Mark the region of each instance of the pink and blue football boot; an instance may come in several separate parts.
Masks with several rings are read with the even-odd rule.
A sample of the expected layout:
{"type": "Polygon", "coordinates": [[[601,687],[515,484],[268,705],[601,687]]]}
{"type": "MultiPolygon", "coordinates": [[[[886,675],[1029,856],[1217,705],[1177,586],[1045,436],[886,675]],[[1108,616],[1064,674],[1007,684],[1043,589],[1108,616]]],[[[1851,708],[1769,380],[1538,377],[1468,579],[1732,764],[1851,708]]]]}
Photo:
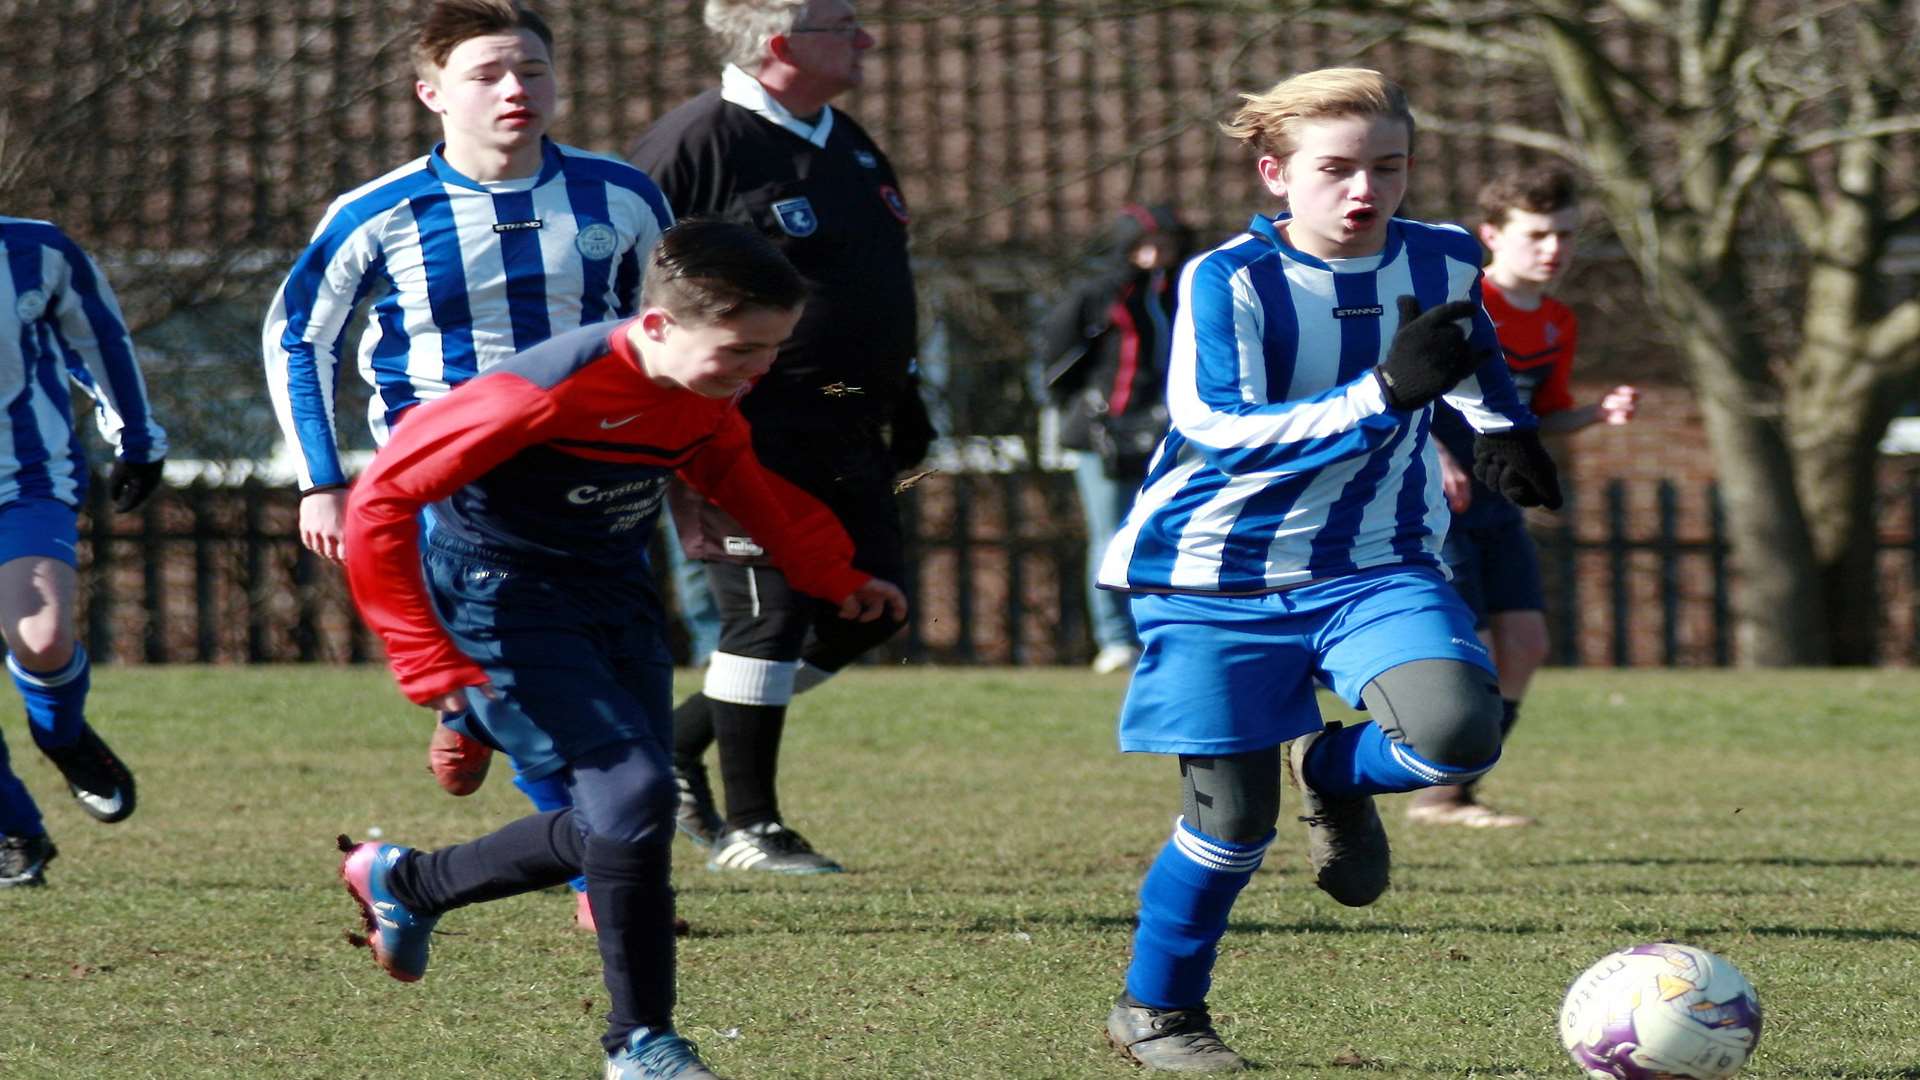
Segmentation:
{"type": "Polygon", "coordinates": [[[343,835],[336,842],[345,855],[340,873],[350,895],[360,907],[366,935],[348,934],[349,942],[370,948],[378,965],[397,981],[418,981],[424,974],[429,960],[429,938],[439,916],[417,916],[387,890],[387,876],[400,858],[412,850],[403,846],[368,842],[355,844],[343,835]]]}

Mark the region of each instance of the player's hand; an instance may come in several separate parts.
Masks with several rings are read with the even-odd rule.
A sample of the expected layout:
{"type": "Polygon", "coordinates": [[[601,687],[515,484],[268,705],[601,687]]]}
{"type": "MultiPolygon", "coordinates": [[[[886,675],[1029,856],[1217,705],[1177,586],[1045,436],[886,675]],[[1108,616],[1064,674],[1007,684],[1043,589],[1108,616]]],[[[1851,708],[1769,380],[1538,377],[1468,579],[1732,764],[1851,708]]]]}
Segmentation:
{"type": "Polygon", "coordinates": [[[1450,510],[1456,514],[1465,512],[1471,505],[1473,494],[1471,475],[1443,447],[1439,451],[1444,497],[1450,510]]]}
{"type": "Polygon", "coordinates": [[[1473,473],[1484,484],[1520,506],[1542,506],[1551,510],[1560,510],[1563,501],[1556,468],[1535,430],[1476,435],[1473,473]]]}
{"type": "Polygon", "coordinates": [[[884,614],[897,622],[904,622],[908,608],[905,593],[892,583],[873,577],[842,601],[838,613],[841,618],[863,622],[875,621],[884,614]]]}
{"type": "Polygon", "coordinates": [[[108,489],[114,509],[121,513],[130,512],[143,504],[161,482],[163,468],[163,460],[141,463],[134,463],[116,459],[111,468],[108,479],[108,489]]]}
{"type": "Polygon", "coordinates": [[[468,694],[469,689],[477,689],[481,695],[490,700],[498,700],[498,693],[490,683],[480,683],[473,687],[465,687],[450,691],[423,703],[424,706],[435,711],[437,717],[443,714],[457,714],[470,710],[468,694]]]}
{"type": "Polygon", "coordinates": [[[299,532],[302,544],[316,554],[337,564],[344,564],[344,518],[348,492],[344,489],[332,488],[307,493],[300,501],[299,532]]]}
{"type": "Polygon", "coordinates": [[[1599,418],[1608,425],[1624,425],[1633,419],[1636,411],[1639,392],[1635,387],[1628,385],[1621,385],[1615,387],[1603,396],[1597,407],[1599,418]]]}
{"type": "Polygon", "coordinates": [[[1466,301],[1450,301],[1422,313],[1416,298],[1404,294],[1398,298],[1400,324],[1389,347],[1387,358],[1374,369],[1390,408],[1403,411],[1418,410],[1449,391],[1487,358],[1470,350],[1467,333],[1459,321],[1472,318],[1476,305],[1466,301]]]}

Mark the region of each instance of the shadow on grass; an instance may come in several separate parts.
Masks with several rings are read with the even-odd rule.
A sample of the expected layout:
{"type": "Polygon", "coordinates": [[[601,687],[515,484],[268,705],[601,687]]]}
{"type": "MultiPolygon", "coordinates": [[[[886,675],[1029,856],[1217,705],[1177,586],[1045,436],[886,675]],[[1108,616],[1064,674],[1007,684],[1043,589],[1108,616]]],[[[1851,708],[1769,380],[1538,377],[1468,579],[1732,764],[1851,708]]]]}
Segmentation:
{"type": "Polygon", "coordinates": [[[1533,868],[1624,866],[1629,867],[1699,866],[1866,869],[1912,870],[1920,868],[1920,860],[1879,858],[1819,858],[1799,856],[1775,856],[1730,858],[1705,856],[1652,856],[1636,857],[1614,856],[1525,861],[1514,865],[1533,868]]]}

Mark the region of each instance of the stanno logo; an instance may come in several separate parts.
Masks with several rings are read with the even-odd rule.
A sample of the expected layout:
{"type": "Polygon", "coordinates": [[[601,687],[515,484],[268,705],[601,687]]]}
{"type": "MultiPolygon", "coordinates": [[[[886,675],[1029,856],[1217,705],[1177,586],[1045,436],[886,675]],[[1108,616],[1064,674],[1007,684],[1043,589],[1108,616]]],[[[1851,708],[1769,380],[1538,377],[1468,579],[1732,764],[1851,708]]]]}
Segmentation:
{"type": "Polygon", "coordinates": [[[497,223],[491,227],[496,234],[537,229],[541,228],[544,223],[540,220],[534,220],[497,223]]]}
{"type": "Polygon", "coordinates": [[[1378,318],[1384,314],[1384,306],[1373,305],[1346,307],[1335,307],[1332,311],[1333,316],[1337,319],[1368,317],[1378,318]]]}

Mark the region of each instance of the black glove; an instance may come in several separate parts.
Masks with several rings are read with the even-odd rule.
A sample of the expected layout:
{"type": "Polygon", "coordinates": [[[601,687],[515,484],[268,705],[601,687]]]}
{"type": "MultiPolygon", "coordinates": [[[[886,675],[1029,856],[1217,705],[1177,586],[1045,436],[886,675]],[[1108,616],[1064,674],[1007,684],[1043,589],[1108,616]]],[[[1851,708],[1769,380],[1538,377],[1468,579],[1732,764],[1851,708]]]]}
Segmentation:
{"type": "Polygon", "coordinates": [[[130,512],[142,504],[158,486],[162,477],[163,461],[139,463],[116,460],[109,473],[108,489],[114,509],[122,513],[130,512]]]}
{"type": "Polygon", "coordinates": [[[1401,323],[1389,347],[1387,358],[1374,369],[1383,389],[1389,408],[1405,411],[1418,410],[1447,392],[1481,364],[1484,358],[1470,351],[1466,334],[1456,321],[1473,316],[1476,306],[1466,301],[1452,301],[1421,313],[1417,299],[1403,294],[1397,299],[1401,323]]]}
{"type": "Polygon", "coordinates": [[[1543,506],[1551,510],[1560,510],[1563,501],[1556,468],[1535,430],[1494,434],[1479,434],[1475,436],[1473,474],[1480,482],[1520,506],[1543,506]]]}
{"type": "Polygon", "coordinates": [[[888,451],[894,471],[903,472],[918,466],[927,456],[931,443],[937,434],[919,391],[918,379],[914,379],[903,391],[890,421],[888,451]]]}

